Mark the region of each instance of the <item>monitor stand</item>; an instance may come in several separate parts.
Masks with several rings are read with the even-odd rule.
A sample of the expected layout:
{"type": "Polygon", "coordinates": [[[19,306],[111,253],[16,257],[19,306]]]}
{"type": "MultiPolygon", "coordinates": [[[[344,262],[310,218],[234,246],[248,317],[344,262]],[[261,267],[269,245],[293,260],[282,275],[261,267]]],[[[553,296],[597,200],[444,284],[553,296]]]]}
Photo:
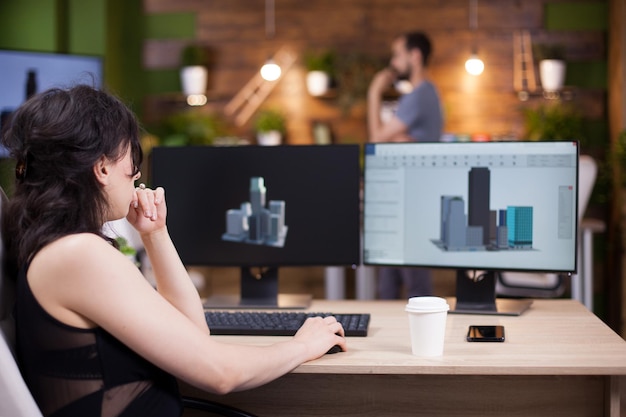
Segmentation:
{"type": "Polygon", "coordinates": [[[310,306],[312,299],[312,295],[302,294],[278,294],[278,267],[260,268],[258,273],[254,273],[250,267],[241,267],[241,292],[240,296],[220,295],[214,295],[204,300],[203,304],[205,309],[305,309],[310,306]]]}
{"type": "Polygon", "coordinates": [[[512,316],[519,316],[531,306],[533,300],[521,299],[496,299],[495,289],[496,277],[496,271],[475,271],[457,270],[456,302],[451,307],[449,312],[455,314],[501,315],[512,316]]]}

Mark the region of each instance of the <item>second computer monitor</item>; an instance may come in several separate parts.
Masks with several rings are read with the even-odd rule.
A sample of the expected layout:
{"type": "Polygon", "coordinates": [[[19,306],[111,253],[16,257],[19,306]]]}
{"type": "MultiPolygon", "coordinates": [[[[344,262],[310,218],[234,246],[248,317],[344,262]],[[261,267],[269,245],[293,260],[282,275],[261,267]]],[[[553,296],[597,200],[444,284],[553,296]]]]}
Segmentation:
{"type": "Polygon", "coordinates": [[[485,142],[481,143],[439,143],[367,144],[365,154],[364,263],[374,265],[416,266],[491,271],[510,270],[571,273],[576,271],[578,146],[576,142],[485,142]]]}
{"type": "MultiPolygon", "coordinates": [[[[330,145],[326,146],[295,146],[183,147],[161,147],[153,150],[151,159],[152,185],[165,187],[168,207],[168,226],[173,240],[184,263],[190,265],[242,267],[242,271],[270,271],[268,280],[275,279],[275,271],[282,266],[353,266],[360,262],[359,233],[359,196],[360,174],[358,145],[330,145]]],[[[247,272],[243,272],[242,279],[247,278],[247,272]]],[[[253,298],[260,294],[250,294],[253,298]]]]}

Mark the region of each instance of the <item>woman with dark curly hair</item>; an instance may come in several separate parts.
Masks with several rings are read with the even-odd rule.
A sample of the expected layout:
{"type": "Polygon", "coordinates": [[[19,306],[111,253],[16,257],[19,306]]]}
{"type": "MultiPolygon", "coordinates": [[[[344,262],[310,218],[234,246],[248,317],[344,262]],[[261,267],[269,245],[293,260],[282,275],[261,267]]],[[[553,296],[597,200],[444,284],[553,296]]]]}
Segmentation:
{"type": "Polygon", "coordinates": [[[222,393],[255,387],[279,377],[304,362],[321,356],[336,344],[346,349],[342,326],[332,317],[309,319],[292,339],[266,347],[228,345],[211,338],[200,299],[176,251],[167,230],[165,192],[161,187],[153,190],[134,183],[142,176],[139,170],[142,160],[138,125],[132,112],[114,96],[86,85],[66,89],[52,89],[32,97],[13,114],[1,141],[17,162],[15,192],[3,213],[2,230],[7,251],[6,258],[9,271],[17,276],[16,326],[18,361],[27,384],[45,416],[179,416],[181,409],[176,378],[208,391],[222,393]],[[154,270],[157,291],[146,281],[136,266],[115,247],[115,243],[101,232],[104,222],[124,218],[139,232],[154,270]]]}

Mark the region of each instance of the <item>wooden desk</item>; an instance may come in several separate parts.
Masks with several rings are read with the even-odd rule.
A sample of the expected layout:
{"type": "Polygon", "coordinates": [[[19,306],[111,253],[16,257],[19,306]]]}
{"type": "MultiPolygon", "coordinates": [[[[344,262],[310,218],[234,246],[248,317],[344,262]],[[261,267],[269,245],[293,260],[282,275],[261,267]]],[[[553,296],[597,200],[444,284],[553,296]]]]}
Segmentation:
{"type": "MultiPolygon", "coordinates": [[[[221,396],[210,395],[188,386],[180,387],[184,394],[214,399],[263,416],[485,416],[618,416],[620,411],[618,382],[621,375],[626,375],[626,342],[576,300],[537,300],[528,311],[519,317],[463,315],[448,315],[444,356],[433,358],[419,358],[411,354],[407,317],[402,301],[314,301],[312,311],[353,312],[368,312],[372,314],[368,338],[349,338],[349,351],[323,357],[315,361],[301,365],[291,373],[265,386],[253,390],[221,396]],[[469,324],[501,324],[505,326],[507,340],[503,343],[469,343],[464,340],[469,324]]],[[[278,339],[274,337],[216,336],[233,343],[270,344],[278,339]]]]}

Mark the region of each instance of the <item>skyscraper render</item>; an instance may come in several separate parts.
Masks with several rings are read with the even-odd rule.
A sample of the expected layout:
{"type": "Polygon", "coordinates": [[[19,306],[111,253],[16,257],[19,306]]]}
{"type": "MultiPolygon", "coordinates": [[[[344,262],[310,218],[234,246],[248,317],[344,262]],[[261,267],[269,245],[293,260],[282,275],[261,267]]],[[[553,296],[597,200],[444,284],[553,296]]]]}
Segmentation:
{"type": "Polygon", "coordinates": [[[229,209],[226,213],[226,232],[222,236],[222,240],[280,247],[284,246],[288,228],[285,224],[285,211],[286,205],[285,201],[273,200],[269,201],[269,210],[266,206],[266,189],[263,177],[252,177],[250,181],[249,202],[244,202],[239,209],[229,209]]]}
{"type": "Polygon", "coordinates": [[[489,245],[490,206],[490,172],[488,168],[484,167],[472,167],[469,173],[468,184],[468,226],[473,226],[482,227],[482,244],[489,245]]]}
{"type": "Polygon", "coordinates": [[[465,202],[462,196],[444,195],[440,197],[440,238],[432,240],[440,249],[448,251],[512,250],[528,250],[533,248],[533,207],[527,206],[507,206],[506,209],[490,210],[490,170],[485,167],[472,167],[468,174],[468,215],[465,214],[465,202]]]}

